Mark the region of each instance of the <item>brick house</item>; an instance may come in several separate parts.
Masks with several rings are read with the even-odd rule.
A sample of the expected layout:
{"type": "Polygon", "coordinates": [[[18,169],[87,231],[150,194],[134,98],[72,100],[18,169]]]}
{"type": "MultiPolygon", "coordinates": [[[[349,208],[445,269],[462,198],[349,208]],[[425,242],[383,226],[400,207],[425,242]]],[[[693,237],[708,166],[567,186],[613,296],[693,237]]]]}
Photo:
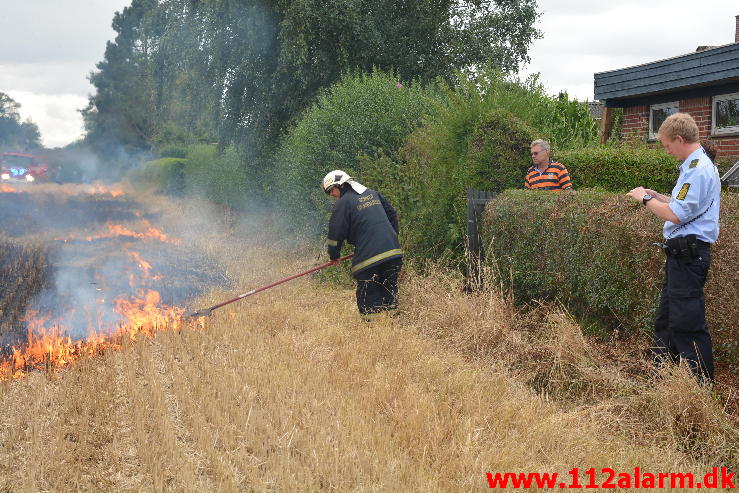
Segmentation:
{"type": "Polygon", "coordinates": [[[691,114],[699,126],[701,138],[711,139],[718,148],[718,158],[722,161],[739,161],[739,14],[736,18],[736,31],[734,43],[716,47],[700,47],[693,53],[632,67],[594,74],[594,97],[605,105],[601,120],[601,140],[606,141],[610,135],[613,121],[613,108],[623,108],[622,137],[654,141],[658,128],[667,116],[679,111],[691,114]]]}

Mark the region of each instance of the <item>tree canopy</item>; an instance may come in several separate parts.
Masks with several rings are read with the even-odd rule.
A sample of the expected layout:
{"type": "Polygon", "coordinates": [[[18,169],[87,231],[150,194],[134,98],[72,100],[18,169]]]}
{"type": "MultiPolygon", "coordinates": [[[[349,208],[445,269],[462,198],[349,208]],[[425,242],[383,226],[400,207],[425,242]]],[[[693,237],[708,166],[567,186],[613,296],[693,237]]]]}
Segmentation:
{"type": "Polygon", "coordinates": [[[286,128],[314,101],[319,91],[335,82],[347,71],[393,70],[401,80],[429,81],[439,77],[451,78],[456,71],[470,71],[483,64],[493,65],[505,71],[514,71],[528,59],[528,46],[540,34],[533,26],[537,16],[535,0],[338,0],[331,2],[314,0],[135,0],[112,20],[117,37],[106,48],[105,57],[89,77],[96,90],[84,112],[88,142],[100,149],[116,144],[128,149],[145,149],[167,143],[217,143],[221,149],[234,145],[243,154],[247,176],[266,166],[264,157],[273,151],[286,128]]]}

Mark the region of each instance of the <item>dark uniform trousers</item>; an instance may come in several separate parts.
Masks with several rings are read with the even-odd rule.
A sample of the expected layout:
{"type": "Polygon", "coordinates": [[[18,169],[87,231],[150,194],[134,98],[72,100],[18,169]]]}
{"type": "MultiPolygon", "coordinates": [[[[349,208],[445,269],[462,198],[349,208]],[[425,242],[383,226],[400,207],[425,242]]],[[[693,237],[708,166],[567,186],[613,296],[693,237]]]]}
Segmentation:
{"type": "Polygon", "coordinates": [[[712,381],[714,377],[714,370],[711,339],[705,319],[705,302],[703,290],[710,264],[710,246],[705,243],[698,243],[695,257],[690,256],[668,255],[665,266],[665,274],[655,324],[654,357],[659,366],[666,358],[677,362],[681,358],[685,359],[694,373],[705,380],[712,381]]]}
{"type": "Polygon", "coordinates": [[[360,314],[369,315],[388,310],[393,310],[397,308],[398,283],[398,275],[402,267],[402,258],[396,258],[379,263],[356,273],[354,277],[357,281],[356,296],[357,304],[360,314]]]}

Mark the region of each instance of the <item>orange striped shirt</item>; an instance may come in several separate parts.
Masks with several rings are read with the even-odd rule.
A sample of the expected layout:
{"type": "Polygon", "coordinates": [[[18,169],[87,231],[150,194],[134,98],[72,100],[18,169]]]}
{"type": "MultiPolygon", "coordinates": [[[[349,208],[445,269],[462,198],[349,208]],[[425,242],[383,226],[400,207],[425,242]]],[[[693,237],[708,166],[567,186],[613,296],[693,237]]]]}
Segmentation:
{"type": "Polygon", "coordinates": [[[528,189],[549,190],[554,190],[558,191],[572,188],[572,183],[568,172],[563,164],[556,162],[551,162],[546,169],[541,173],[535,164],[529,168],[525,177],[524,187],[528,189]]]}

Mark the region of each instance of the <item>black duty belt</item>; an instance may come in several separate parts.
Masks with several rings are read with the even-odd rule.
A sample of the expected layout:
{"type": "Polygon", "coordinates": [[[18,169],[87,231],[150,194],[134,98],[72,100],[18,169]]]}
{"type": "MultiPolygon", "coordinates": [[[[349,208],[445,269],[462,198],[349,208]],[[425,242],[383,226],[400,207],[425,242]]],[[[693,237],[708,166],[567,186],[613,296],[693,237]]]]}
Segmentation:
{"type": "Polygon", "coordinates": [[[701,247],[710,247],[710,243],[697,239],[695,235],[688,235],[679,237],[666,239],[664,243],[655,243],[655,245],[661,248],[667,256],[682,257],[692,259],[699,257],[700,255],[698,248],[701,247]]]}

